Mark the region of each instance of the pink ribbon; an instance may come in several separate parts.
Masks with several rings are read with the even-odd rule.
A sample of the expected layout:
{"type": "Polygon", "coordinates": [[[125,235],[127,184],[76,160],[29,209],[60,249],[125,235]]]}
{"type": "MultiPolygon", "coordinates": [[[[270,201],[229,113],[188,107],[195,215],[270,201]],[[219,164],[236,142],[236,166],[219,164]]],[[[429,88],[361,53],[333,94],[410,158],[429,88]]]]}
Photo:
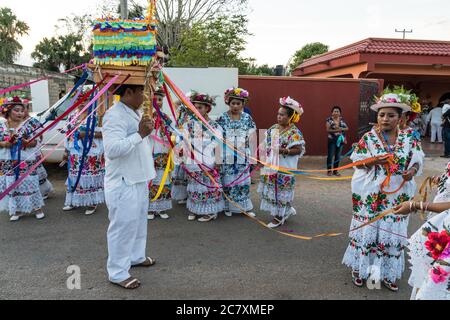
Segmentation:
{"type": "MultiPolygon", "coordinates": [[[[21,183],[33,172],[36,170],[39,165],[40,165],[66,141],[63,139],[53,148],[51,152],[46,155],[39,161],[32,166],[30,170],[25,173],[14,183],[3,192],[0,195],[0,202],[4,198],[21,183]]],[[[98,92],[98,93],[83,109],[80,113],[81,114],[83,113],[96,101],[109,89],[120,76],[121,75],[117,75],[109,81],[102,90],[98,92]]],[[[73,129],[68,135],[69,136],[73,135],[79,127],[81,123],[73,129]]],[[[74,118],[71,123],[77,121],[74,118]]]]}
{"type": "MultiPolygon", "coordinates": [[[[0,95],[1,95],[14,91],[41,81],[47,80],[57,76],[48,76],[32,81],[18,85],[13,86],[5,89],[1,89],[0,91],[0,95]]],[[[85,67],[85,64],[82,65],[74,68],[73,68],[62,73],[63,74],[69,73],[69,72],[77,70],[85,67]]]]}

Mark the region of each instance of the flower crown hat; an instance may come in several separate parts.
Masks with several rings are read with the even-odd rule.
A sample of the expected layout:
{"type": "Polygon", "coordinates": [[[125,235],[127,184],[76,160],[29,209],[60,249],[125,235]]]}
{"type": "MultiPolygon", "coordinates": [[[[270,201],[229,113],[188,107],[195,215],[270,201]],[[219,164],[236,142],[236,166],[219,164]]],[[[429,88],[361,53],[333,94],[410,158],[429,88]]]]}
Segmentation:
{"type": "Polygon", "coordinates": [[[215,97],[205,94],[199,93],[195,91],[191,91],[190,94],[190,99],[192,103],[198,103],[207,105],[211,107],[216,105],[215,98],[215,97]]]}
{"type": "Polygon", "coordinates": [[[2,113],[6,113],[14,107],[14,106],[19,105],[25,107],[25,105],[24,100],[17,96],[14,97],[4,98],[2,102],[2,113]]]}
{"type": "Polygon", "coordinates": [[[241,100],[245,103],[249,100],[249,97],[250,95],[248,91],[244,89],[240,88],[231,88],[226,90],[224,95],[225,97],[225,103],[228,105],[232,99],[236,99],[241,100]]]}
{"type": "Polygon", "coordinates": [[[289,97],[284,97],[279,99],[281,100],[279,102],[281,106],[289,108],[295,111],[299,116],[303,115],[304,111],[301,104],[297,101],[288,96],[289,97]]]}
{"type": "Polygon", "coordinates": [[[413,93],[409,90],[405,90],[404,87],[395,86],[392,90],[389,87],[385,89],[382,96],[378,98],[376,104],[372,105],[371,108],[372,110],[377,112],[382,108],[392,107],[396,108],[400,108],[404,113],[408,112],[419,113],[421,112],[421,106],[418,97],[413,93]]]}

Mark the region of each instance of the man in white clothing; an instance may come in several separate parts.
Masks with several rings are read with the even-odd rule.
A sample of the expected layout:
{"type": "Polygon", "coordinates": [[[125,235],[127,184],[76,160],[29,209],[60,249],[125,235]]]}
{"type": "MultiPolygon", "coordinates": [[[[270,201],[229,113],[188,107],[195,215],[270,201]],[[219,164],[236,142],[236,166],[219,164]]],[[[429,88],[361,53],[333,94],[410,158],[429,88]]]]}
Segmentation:
{"type": "Polygon", "coordinates": [[[442,130],[442,108],[440,105],[436,107],[432,109],[432,110],[429,114],[426,121],[427,125],[431,122],[431,143],[435,143],[437,139],[439,143],[443,143],[442,130]]]}
{"type": "Polygon", "coordinates": [[[110,282],[126,289],[137,289],[140,285],[139,280],[130,276],[129,272],[131,267],[151,267],[156,261],[146,256],[147,226],[147,215],[149,202],[148,183],[156,176],[152,154],[152,141],[148,138],[154,127],[153,120],[143,117],[138,110],[143,103],[143,86],[124,85],[117,92],[121,98],[104,116],[103,133],[106,163],[105,186],[105,198],[109,213],[110,222],[107,235],[109,256],[107,266],[110,282]]]}

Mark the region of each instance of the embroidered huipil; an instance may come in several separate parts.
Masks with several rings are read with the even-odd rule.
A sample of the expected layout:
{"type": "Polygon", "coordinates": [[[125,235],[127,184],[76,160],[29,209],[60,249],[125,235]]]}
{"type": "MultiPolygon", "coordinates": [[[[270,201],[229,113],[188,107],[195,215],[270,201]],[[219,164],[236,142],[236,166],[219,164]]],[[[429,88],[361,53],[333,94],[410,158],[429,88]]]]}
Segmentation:
{"type": "Polygon", "coordinates": [[[250,163],[249,156],[251,155],[250,142],[251,137],[256,134],[256,125],[250,115],[242,112],[240,120],[232,120],[228,112],[226,112],[216,121],[223,128],[224,137],[229,145],[242,152],[238,154],[224,146],[224,155],[223,159],[224,163],[221,169],[221,175],[224,186],[224,193],[231,199],[233,203],[225,199],[225,210],[239,214],[242,210],[249,211],[253,209],[253,205],[250,196],[251,177],[250,176],[250,163]],[[246,177],[243,181],[238,181],[246,177]],[[240,182],[237,184],[233,183],[240,182]]]}
{"type": "MultiPolygon", "coordinates": [[[[295,176],[278,172],[268,168],[263,168],[261,181],[258,191],[261,195],[261,210],[270,212],[272,216],[287,219],[291,214],[295,214],[295,210],[293,210],[292,204],[295,194],[295,185],[296,181],[295,176]]],[[[292,168],[296,169],[298,165],[298,160],[305,154],[305,143],[302,133],[293,123],[287,130],[281,131],[278,125],[274,125],[267,131],[264,143],[267,157],[266,161],[274,166],[279,166],[287,168],[292,168]],[[289,156],[281,155],[277,152],[280,148],[289,149],[295,146],[301,146],[302,150],[301,155],[289,156]]]]}
{"type": "MultiPolygon", "coordinates": [[[[362,279],[367,279],[375,267],[378,272],[373,276],[393,282],[400,279],[405,268],[404,255],[404,249],[407,244],[407,230],[409,218],[403,216],[389,215],[371,225],[350,233],[350,242],[343,259],[343,263],[359,273],[362,279]]],[[[416,184],[414,180],[405,183],[403,187],[394,194],[386,194],[381,191],[381,186],[388,174],[384,166],[375,166],[369,171],[356,168],[352,181],[353,218],[351,224],[351,230],[375,218],[383,212],[413,198],[416,191],[416,184]]],[[[405,170],[409,169],[415,164],[419,165],[419,176],[423,166],[424,155],[419,141],[415,138],[411,129],[399,131],[395,146],[391,146],[394,157],[394,163],[389,169],[392,174],[390,185],[386,188],[386,192],[395,191],[400,187],[403,181],[402,174],[405,170]]],[[[389,147],[383,144],[383,140],[374,128],[363,136],[351,157],[354,162],[388,154],[389,147]]]]}

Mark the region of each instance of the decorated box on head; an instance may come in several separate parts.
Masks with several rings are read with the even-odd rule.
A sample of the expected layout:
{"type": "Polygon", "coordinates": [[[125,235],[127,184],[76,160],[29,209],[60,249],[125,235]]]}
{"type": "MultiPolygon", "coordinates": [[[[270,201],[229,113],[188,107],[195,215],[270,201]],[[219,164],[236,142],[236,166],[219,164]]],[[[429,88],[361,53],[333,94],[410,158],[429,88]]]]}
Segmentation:
{"type": "Polygon", "coordinates": [[[151,63],[157,51],[156,31],[156,25],[151,23],[147,19],[133,20],[113,20],[105,19],[95,21],[93,33],[94,33],[93,47],[94,55],[94,64],[98,65],[119,66],[149,66],[151,63]]]}

